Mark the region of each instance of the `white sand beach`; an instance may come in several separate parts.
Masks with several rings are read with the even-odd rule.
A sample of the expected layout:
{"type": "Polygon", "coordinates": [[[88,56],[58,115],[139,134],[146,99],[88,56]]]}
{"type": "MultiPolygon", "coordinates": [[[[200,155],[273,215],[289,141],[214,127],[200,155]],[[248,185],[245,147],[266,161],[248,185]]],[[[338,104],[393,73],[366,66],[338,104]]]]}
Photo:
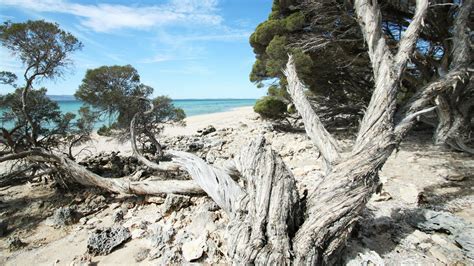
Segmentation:
{"type": "MultiPolygon", "coordinates": [[[[253,110],[253,107],[249,106],[247,107],[241,107],[233,109],[229,111],[216,113],[192,116],[185,119],[186,125],[184,126],[167,126],[162,135],[169,136],[190,135],[195,134],[197,130],[211,125],[218,129],[230,127],[233,127],[250,119],[255,118],[256,115],[253,110]]],[[[96,154],[102,152],[120,151],[121,154],[129,154],[132,152],[130,143],[129,141],[121,142],[113,138],[100,136],[96,133],[94,133],[91,141],[74,148],[73,153],[80,153],[78,156],[79,159],[92,154],[96,154]]]]}

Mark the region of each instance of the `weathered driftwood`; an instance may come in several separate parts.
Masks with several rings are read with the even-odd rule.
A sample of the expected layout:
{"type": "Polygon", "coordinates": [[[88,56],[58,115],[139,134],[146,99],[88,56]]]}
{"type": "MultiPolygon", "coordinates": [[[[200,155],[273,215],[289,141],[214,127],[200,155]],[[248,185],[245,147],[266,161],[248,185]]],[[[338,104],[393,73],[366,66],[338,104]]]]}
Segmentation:
{"type": "Polygon", "coordinates": [[[191,153],[175,151],[167,152],[173,156],[172,160],[182,168],[186,170],[196,183],[223,209],[229,214],[233,213],[238,199],[243,196],[244,193],[238,184],[222,169],[217,168],[210,165],[197,156],[191,153]]]}
{"type": "Polygon", "coordinates": [[[95,186],[111,192],[123,194],[152,195],[159,195],[171,193],[176,194],[203,194],[204,192],[198,184],[191,180],[174,180],[136,181],[131,181],[129,177],[113,178],[105,178],[93,173],[61,153],[47,151],[39,149],[17,153],[9,156],[0,157],[0,162],[13,159],[25,159],[34,162],[53,164],[58,169],[63,171],[73,181],[86,186],[95,186]]]}

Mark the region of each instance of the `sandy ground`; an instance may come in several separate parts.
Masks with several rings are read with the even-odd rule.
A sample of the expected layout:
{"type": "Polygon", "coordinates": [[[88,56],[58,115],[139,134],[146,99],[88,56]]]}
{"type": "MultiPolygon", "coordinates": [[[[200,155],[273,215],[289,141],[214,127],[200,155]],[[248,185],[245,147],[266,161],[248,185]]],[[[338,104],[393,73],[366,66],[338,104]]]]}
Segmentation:
{"type": "MultiPolygon", "coordinates": [[[[195,134],[197,130],[212,125],[217,129],[231,127],[235,127],[239,125],[239,123],[243,123],[256,116],[252,107],[243,107],[237,108],[224,112],[201,115],[192,116],[185,119],[186,126],[169,126],[165,128],[163,135],[169,136],[190,135],[195,134]]],[[[94,132],[92,141],[77,147],[74,149],[74,153],[82,152],[77,158],[82,158],[87,155],[94,154],[101,152],[120,151],[121,154],[132,154],[131,146],[129,141],[121,142],[113,138],[100,136],[95,133],[94,132]]]]}
{"type": "MultiPolygon", "coordinates": [[[[474,220],[473,204],[474,200],[472,172],[474,168],[474,159],[466,155],[442,149],[432,145],[430,137],[417,133],[402,143],[399,151],[393,154],[384,166],[380,174],[384,193],[391,197],[383,199],[376,194],[364,210],[369,213],[364,222],[369,226],[380,224],[383,232],[373,231],[371,236],[361,235],[365,247],[380,254],[388,265],[472,265],[472,261],[466,261],[459,257],[462,250],[451,242],[448,235],[438,232],[427,234],[399,222],[404,219],[400,210],[405,211],[427,208],[447,211],[473,224],[474,220]],[[446,171],[450,176],[459,171],[463,172],[466,178],[458,181],[445,179],[446,171]],[[423,206],[419,204],[420,195],[427,199],[423,206]],[[386,221],[390,221],[397,226],[385,228],[386,221]]],[[[89,198],[93,199],[101,197],[99,193],[56,193],[48,187],[40,184],[28,183],[23,185],[0,190],[0,219],[8,218],[14,227],[8,236],[17,235],[29,245],[23,249],[11,252],[7,250],[6,238],[0,238],[0,265],[79,265],[85,253],[89,233],[96,228],[113,225],[111,217],[118,207],[129,206],[129,202],[116,195],[107,195],[105,208],[88,216],[86,222],[56,229],[47,224],[47,219],[57,207],[69,204],[83,204],[89,198]]],[[[227,141],[221,153],[217,152],[215,157],[229,158],[246,143],[247,139],[263,133],[275,151],[279,153],[287,165],[292,171],[301,189],[315,185],[314,179],[320,168],[318,164],[318,152],[314,150],[312,143],[304,133],[288,133],[265,129],[264,122],[256,119],[251,107],[244,107],[227,112],[188,117],[186,127],[175,127],[165,129],[164,136],[194,135],[198,129],[212,125],[217,128],[218,132],[207,135],[214,141],[223,138],[227,141]],[[223,128],[233,128],[232,130],[218,131],[223,128]]],[[[139,236],[140,228],[133,225],[147,221],[151,224],[160,223],[178,228],[183,232],[193,227],[195,231],[206,232],[203,228],[192,225],[197,209],[205,198],[195,198],[197,202],[183,212],[175,212],[171,215],[161,218],[159,213],[163,204],[151,201],[144,203],[138,201],[130,207],[125,217],[125,226],[131,230],[133,239],[107,256],[99,256],[91,258],[92,265],[157,265],[159,260],[148,259],[137,263],[134,257],[143,249],[151,248],[148,240],[139,236]]],[[[109,138],[95,136],[92,143],[87,144],[87,148],[94,153],[105,151],[121,151],[122,154],[131,152],[130,143],[120,143],[109,138]]],[[[225,233],[226,217],[222,215],[217,231],[221,230],[225,233]]],[[[359,238],[351,240],[348,250],[361,246],[359,238]]],[[[339,139],[346,147],[354,140],[339,139]]],[[[171,246],[179,247],[177,240],[171,246]]]]}

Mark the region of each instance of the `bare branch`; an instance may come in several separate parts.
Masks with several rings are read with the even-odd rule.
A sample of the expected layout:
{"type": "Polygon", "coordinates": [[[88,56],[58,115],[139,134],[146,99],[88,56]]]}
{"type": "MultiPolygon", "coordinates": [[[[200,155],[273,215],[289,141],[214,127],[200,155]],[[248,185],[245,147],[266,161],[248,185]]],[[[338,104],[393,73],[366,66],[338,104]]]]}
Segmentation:
{"type": "Polygon", "coordinates": [[[428,0],[416,0],[416,9],[415,14],[412,21],[408,27],[399,43],[399,47],[394,61],[395,65],[394,67],[398,77],[400,77],[408,61],[411,56],[416,45],[417,40],[423,24],[423,20],[426,15],[428,7],[428,0]]]}
{"type": "Polygon", "coordinates": [[[190,153],[177,151],[169,151],[168,153],[173,156],[172,160],[188,172],[196,183],[224,210],[230,215],[232,215],[235,209],[235,205],[240,197],[244,196],[244,192],[239,186],[227,173],[226,171],[209,165],[199,157],[190,153]]]}
{"type": "Polygon", "coordinates": [[[356,0],[354,3],[359,23],[368,46],[368,51],[372,64],[375,81],[375,89],[365,115],[361,123],[353,153],[357,154],[373,145],[383,146],[390,145],[391,141],[393,126],[393,119],[396,107],[396,98],[399,87],[401,72],[404,68],[417,40],[423,18],[426,13],[427,4],[425,0],[417,0],[417,11],[413,21],[401,44],[400,49],[394,61],[383,36],[381,26],[381,12],[376,0],[371,1],[365,0],[356,0]]]}
{"type": "Polygon", "coordinates": [[[289,54],[289,59],[284,73],[288,81],[288,91],[297,110],[302,117],[307,134],[321,153],[326,163],[328,169],[330,169],[332,164],[340,158],[339,149],[337,142],[329,132],[325,129],[318,116],[314,111],[304,92],[305,87],[298,78],[294,62],[292,56],[289,54]]]}

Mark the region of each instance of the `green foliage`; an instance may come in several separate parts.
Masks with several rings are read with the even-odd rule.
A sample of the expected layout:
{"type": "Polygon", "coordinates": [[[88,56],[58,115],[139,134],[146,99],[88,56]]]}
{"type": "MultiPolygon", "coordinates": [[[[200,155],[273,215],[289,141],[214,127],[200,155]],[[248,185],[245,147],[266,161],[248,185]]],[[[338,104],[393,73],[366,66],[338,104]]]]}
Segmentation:
{"type": "Polygon", "coordinates": [[[299,12],[294,13],[285,18],[284,21],[285,29],[290,32],[300,30],[305,26],[306,22],[305,16],[304,16],[303,12],[299,11],[299,12]]]}
{"type": "Polygon", "coordinates": [[[314,63],[310,55],[303,52],[302,50],[298,49],[292,49],[291,52],[292,53],[296,69],[299,75],[304,80],[310,80],[313,74],[313,67],[314,63]]]}
{"type": "Polygon", "coordinates": [[[258,25],[254,33],[250,37],[250,43],[254,49],[259,51],[263,48],[267,46],[274,37],[275,36],[284,33],[284,24],[279,20],[268,20],[258,25]]]}
{"type": "Polygon", "coordinates": [[[285,36],[280,36],[276,35],[268,45],[265,51],[268,58],[266,65],[266,71],[267,75],[272,76],[278,76],[281,72],[285,65],[288,59],[287,51],[286,47],[287,43],[285,36]]]}
{"type": "Polygon", "coordinates": [[[25,67],[24,76],[25,85],[20,87],[16,84],[17,78],[15,74],[4,71],[0,72],[0,83],[13,86],[16,91],[0,97],[0,105],[3,111],[0,120],[2,127],[6,124],[13,124],[13,128],[6,129],[2,128],[2,137],[6,139],[6,143],[12,151],[19,149],[28,149],[34,147],[53,148],[79,136],[80,140],[91,133],[94,119],[91,113],[82,112],[80,117],[76,124],[76,115],[71,113],[61,114],[58,104],[47,97],[45,88],[34,89],[33,84],[39,78],[53,79],[62,75],[67,67],[71,64],[70,57],[73,52],[82,48],[82,44],[72,35],[60,29],[58,25],[41,20],[35,21],[29,21],[22,23],[13,23],[8,21],[0,25],[0,44],[18,57],[25,67]]]}
{"type": "MultiPolygon", "coordinates": [[[[268,84],[274,84],[268,88],[267,95],[275,97],[286,103],[290,103],[291,99],[286,92],[287,82],[282,70],[286,67],[289,53],[293,56],[299,79],[303,82],[311,93],[311,98],[318,103],[318,107],[326,111],[337,106],[355,106],[362,108],[370,99],[372,85],[370,63],[369,59],[366,53],[360,28],[352,13],[347,11],[346,3],[342,1],[319,1],[273,0],[272,10],[267,20],[261,23],[255,30],[250,39],[250,44],[254,49],[256,59],[250,74],[250,81],[254,83],[260,88],[268,84]]],[[[339,110],[352,110],[355,108],[339,108],[339,110]]]]}
{"type": "Polygon", "coordinates": [[[257,101],[254,107],[254,111],[259,114],[264,118],[269,119],[280,119],[284,117],[287,110],[287,106],[285,102],[278,98],[273,96],[265,96],[257,101]]]}
{"type": "Polygon", "coordinates": [[[77,40],[73,35],[60,29],[57,24],[46,22],[42,20],[34,21],[30,20],[24,23],[13,23],[8,21],[0,26],[0,39],[2,46],[14,53],[26,67],[25,73],[27,81],[27,87],[29,87],[32,81],[38,76],[46,78],[54,78],[61,75],[66,67],[70,62],[70,57],[71,53],[82,48],[82,43],[77,40]]]}
{"type": "Polygon", "coordinates": [[[94,69],[87,70],[86,74],[81,84],[75,94],[75,97],[110,117],[115,118],[115,122],[110,127],[104,126],[98,130],[98,134],[109,135],[116,132],[125,138],[129,136],[130,123],[136,114],[142,114],[137,117],[136,126],[138,133],[151,132],[157,134],[161,132],[164,123],[172,123],[182,121],[185,117],[184,111],[179,108],[175,108],[170,98],[164,96],[160,96],[153,99],[149,98],[154,89],[141,83],[137,70],[130,65],[124,66],[104,66],[94,69]],[[152,104],[154,109],[149,111],[152,104]]]}
{"type": "Polygon", "coordinates": [[[285,89],[280,86],[276,85],[273,85],[269,86],[267,94],[270,96],[273,96],[281,99],[285,99],[289,97],[288,93],[285,89]]]}
{"type": "MultiPolygon", "coordinates": [[[[36,90],[31,90],[26,99],[28,103],[27,111],[32,120],[34,126],[36,126],[39,130],[38,134],[45,135],[52,132],[52,126],[59,124],[62,118],[60,110],[57,103],[49,99],[46,95],[47,90],[44,88],[36,90]]],[[[3,123],[13,123],[14,127],[18,127],[25,134],[31,130],[31,126],[29,125],[25,116],[22,110],[22,104],[21,97],[23,88],[19,88],[12,92],[0,97],[0,105],[4,110],[0,120],[3,123]]]]}
{"type": "Polygon", "coordinates": [[[98,129],[97,134],[101,136],[111,136],[112,134],[112,127],[109,127],[105,125],[102,126],[98,129]]]}
{"type": "Polygon", "coordinates": [[[81,84],[75,94],[75,97],[86,103],[91,105],[97,109],[107,113],[110,115],[116,112],[123,112],[126,110],[120,110],[130,106],[130,98],[148,97],[152,93],[153,89],[140,83],[140,77],[136,69],[129,65],[124,66],[104,66],[94,69],[87,70],[86,74],[81,84]]]}
{"type": "Polygon", "coordinates": [[[259,82],[265,78],[266,76],[267,78],[266,69],[266,68],[262,61],[262,60],[257,59],[254,63],[250,75],[250,81],[255,82],[259,85],[259,82]]]}
{"type": "Polygon", "coordinates": [[[16,87],[15,81],[16,82],[17,80],[17,76],[13,73],[6,71],[0,71],[0,84],[14,86],[12,87],[16,87]]]}

